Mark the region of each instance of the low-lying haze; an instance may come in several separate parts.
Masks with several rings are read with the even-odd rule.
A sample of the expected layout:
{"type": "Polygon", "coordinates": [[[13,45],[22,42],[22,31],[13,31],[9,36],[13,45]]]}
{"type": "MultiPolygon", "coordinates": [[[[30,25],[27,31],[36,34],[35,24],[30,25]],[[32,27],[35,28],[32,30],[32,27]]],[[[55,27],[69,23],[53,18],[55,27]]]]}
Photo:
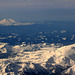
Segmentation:
{"type": "Polygon", "coordinates": [[[18,20],[20,20],[24,21],[22,20],[27,21],[45,21],[49,20],[62,21],[75,21],[74,15],[75,11],[75,7],[74,9],[75,5],[75,0],[35,0],[37,1],[33,0],[0,0],[0,20],[6,18],[10,18],[18,20]]]}

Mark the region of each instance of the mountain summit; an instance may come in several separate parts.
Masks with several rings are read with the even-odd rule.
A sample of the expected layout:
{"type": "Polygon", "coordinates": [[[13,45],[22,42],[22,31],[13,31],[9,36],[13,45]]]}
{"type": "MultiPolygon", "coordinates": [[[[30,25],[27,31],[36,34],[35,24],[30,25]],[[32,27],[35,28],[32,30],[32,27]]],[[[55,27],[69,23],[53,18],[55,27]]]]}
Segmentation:
{"type": "Polygon", "coordinates": [[[17,22],[13,21],[15,20],[9,19],[4,19],[0,21],[0,24],[3,25],[11,25],[17,22]]]}
{"type": "Polygon", "coordinates": [[[0,21],[0,25],[8,26],[8,25],[12,26],[10,25],[31,25],[35,23],[23,23],[17,22],[11,19],[4,19],[0,21]]]}

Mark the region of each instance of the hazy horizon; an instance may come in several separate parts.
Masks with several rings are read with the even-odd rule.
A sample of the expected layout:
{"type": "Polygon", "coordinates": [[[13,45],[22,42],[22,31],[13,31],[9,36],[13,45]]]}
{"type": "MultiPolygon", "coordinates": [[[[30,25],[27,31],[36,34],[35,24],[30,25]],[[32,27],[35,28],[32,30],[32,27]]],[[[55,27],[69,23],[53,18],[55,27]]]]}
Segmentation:
{"type": "Polygon", "coordinates": [[[75,0],[62,0],[64,1],[60,0],[35,0],[37,1],[33,0],[0,0],[0,20],[1,20],[5,18],[9,18],[19,21],[75,21],[75,17],[74,19],[75,15],[74,15],[75,13],[75,7],[74,9],[75,5],[75,0]]]}

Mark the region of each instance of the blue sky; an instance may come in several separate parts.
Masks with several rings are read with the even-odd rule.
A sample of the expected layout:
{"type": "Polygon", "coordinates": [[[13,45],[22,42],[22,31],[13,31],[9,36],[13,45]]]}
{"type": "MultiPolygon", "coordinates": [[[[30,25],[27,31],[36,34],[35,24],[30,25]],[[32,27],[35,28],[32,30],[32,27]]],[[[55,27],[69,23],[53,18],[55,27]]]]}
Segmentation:
{"type": "Polygon", "coordinates": [[[63,21],[75,21],[75,0],[0,0],[0,20],[6,18],[11,18],[17,20],[34,21],[43,21],[48,20],[63,21]]]}

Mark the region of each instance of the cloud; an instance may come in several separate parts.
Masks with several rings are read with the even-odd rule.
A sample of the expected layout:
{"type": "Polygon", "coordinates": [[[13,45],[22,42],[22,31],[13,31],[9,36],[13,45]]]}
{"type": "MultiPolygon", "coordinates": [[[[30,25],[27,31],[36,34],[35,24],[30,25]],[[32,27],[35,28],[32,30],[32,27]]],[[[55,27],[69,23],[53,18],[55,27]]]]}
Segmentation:
{"type": "Polygon", "coordinates": [[[0,0],[0,18],[5,18],[9,17],[7,18],[14,17],[12,18],[16,17],[14,18],[20,17],[17,19],[22,18],[28,20],[74,20],[75,22],[75,17],[74,19],[75,15],[74,17],[75,11],[75,0],[0,0]]]}
{"type": "Polygon", "coordinates": [[[38,7],[36,8],[51,8],[49,9],[54,8],[52,9],[56,8],[54,9],[59,8],[57,9],[62,8],[69,8],[67,9],[72,8],[74,8],[75,6],[75,0],[0,0],[0,6],[1,8],[6,7],[4,8],[9,7],[7,8],[14,7],[22,7],[26,8],[30,7],[34,8],[38,7]]]}

